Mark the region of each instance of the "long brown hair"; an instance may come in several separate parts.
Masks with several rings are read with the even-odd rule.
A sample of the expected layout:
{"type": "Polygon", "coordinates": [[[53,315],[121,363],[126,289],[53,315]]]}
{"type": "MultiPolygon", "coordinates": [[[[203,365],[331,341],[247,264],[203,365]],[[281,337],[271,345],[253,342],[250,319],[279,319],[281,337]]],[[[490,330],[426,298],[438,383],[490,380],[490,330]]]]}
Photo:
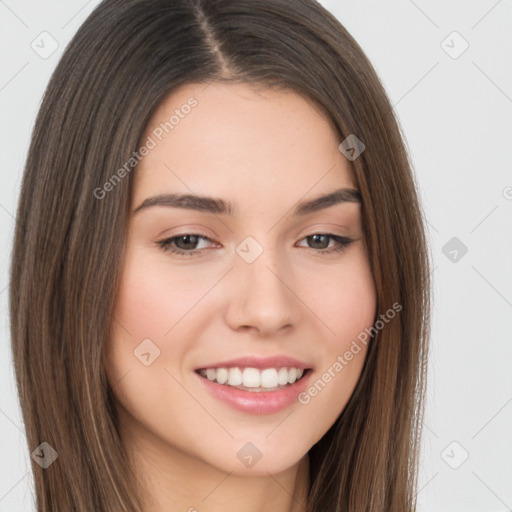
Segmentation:
{"type": "Polygon", "coordinates": [[[339,21],[314,0],[104,0],[88,17],[68,46],[49,83],[34,127],[19,200],[10,285],[10,308],[13,358],[29,451],[46,442],[58,452],[58,460],[45,469],[32,462],[38,511],[142,511],[135,479],[119,438],[112,392],[105,375],[103,355],[113,320],[112,313],[124,248],[133,172],[128,172],[102,200],[97,193],[138,148],[147,123],[158,104],[174,88],[184,83],[241,82],[291,90],[311,98],[327,113],[341,140],[354,133],[367,148],[351,165],[362,200],[363,227],[378,298],[377,319],[398,302],[402,307],[397,319],[373,335],[359,382],[345,409],[323,438],[311,448],[308,511],[409,512],[415,510],[419,446],[423,413],[430,314],[429,258],[422,215],[408,157],[389,99],[367,57],[339,21]]]}

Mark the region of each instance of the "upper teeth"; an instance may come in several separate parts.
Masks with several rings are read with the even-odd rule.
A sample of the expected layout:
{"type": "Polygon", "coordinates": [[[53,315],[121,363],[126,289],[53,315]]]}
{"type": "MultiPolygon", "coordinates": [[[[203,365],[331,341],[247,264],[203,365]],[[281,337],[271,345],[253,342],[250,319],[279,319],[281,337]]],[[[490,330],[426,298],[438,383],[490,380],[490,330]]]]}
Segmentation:
{"type": "Polygon", "coordinates": [[[230,368],[210,368],[200,370],[200,374],[212,381],[216,381],[220,384],[227,384],[231,386],[242,386],[252,388],[271,388],[293,383],[302,377],[304,370],[300,368],[268,368],[261,370],[251,367],[243,368],[234,367],[230,368]]]}

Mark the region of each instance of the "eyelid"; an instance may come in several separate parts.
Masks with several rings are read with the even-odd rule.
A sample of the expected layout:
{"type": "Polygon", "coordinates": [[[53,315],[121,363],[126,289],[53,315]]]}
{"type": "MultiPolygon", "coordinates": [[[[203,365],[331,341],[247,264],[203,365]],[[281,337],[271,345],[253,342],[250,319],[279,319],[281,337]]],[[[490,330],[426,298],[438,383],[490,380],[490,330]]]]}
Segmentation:
{"type": "Polygon", "coordinates": [[[201,225],[202,226],[191,224],[182,224],[174,227],[170,229],[166,229],[158,233],[155,237],[156,240],[159,240],[172,238],[187,235],[193,235],[202,236],[206,238],[213,239],[218,238],[217,234],[213,231],[201,225]]]}
{"type": "Polygon", "coordinates": [[[308,225],[300,230],[296,236],[310,236],[316,234],[331,234],[339,236],[345,236],[338,232],[334,233],[333,230],[336,231],[342,230],[346,232],[350,232],[351,228],[342,224],[325,222],[321,223],[316,222],[308,225]],[[303,235],[302,233],[307,233],[303,235]]]}

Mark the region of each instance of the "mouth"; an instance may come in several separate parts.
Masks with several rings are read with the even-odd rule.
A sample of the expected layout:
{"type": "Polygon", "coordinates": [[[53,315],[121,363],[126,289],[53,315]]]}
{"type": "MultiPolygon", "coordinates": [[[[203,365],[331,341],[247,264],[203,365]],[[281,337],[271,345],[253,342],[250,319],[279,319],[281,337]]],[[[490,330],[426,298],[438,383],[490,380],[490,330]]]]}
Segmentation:
{"type": "Polygon", "coordinates": [[[292,386],[306,377],[311,370],[310,368],[303,368],[288,366],[263,368],[245,367],[233,367],[203,368],[195,370],[198,375],[212,382],[228,388],[233,388],[243,391],[261,393],[278,391],[292,386]]]}
{"type": "Polygon", "coordinates": [[[253,415],[264,415],[277,413],[296,404],[300,393],[304,391],[314,375],[314,369],[308,363],[287,355],[281,354],[262,357],[251,354],[228,360],[221,360],[205,363],[201,366],[195,368],[194,372],[203,388],[210,396],[236,410],[253,415]]]}

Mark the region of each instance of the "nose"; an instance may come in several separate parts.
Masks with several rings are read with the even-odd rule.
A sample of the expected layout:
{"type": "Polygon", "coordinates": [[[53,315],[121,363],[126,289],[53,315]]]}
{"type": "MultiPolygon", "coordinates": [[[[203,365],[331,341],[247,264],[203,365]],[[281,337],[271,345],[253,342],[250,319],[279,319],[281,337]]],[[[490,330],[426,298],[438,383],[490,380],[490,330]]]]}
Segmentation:
{"type": "Polygon", "coordinates": [[[235,331],[254,331],[261,337],[271,335],[289,329],[298,324],[300,316],[300,301],[293,289],[297,287],[291,270],[284,266],[284,260],[278,261],[275,251],[265,249],[257,259],[250,264],[236,255],[235,269],[230,273],[231,285],[230,296],[226,316],[226,322],[235,331]]]}

